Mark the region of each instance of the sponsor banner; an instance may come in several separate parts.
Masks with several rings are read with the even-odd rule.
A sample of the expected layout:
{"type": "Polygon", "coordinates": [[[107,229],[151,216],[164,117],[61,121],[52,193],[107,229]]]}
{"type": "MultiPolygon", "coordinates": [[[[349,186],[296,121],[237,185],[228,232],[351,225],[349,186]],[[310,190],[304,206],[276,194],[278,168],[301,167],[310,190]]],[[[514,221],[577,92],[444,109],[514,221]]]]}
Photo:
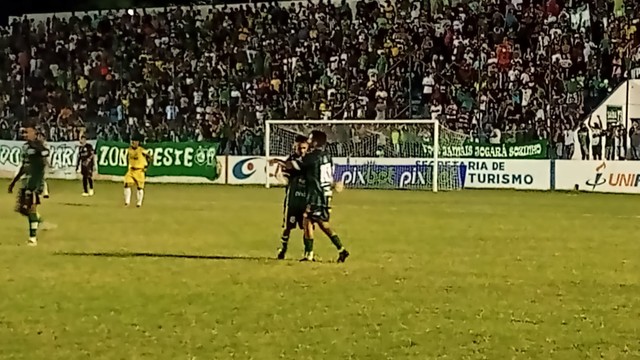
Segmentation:
{"type": "MultiPolygon", "coordinates": [[[[258,185],[265,185],[267,174],[270,178],[270,185],[280,185],[284,184],[284,179],[281,175],[281,169],[276,165],[269,165],[264,157],[256,156],[228,156],[227,183],[233,185],[247,185],[251,184],[258,185]]],[[[287,157],[279,157],[283,160],[287,157]]]]}
{"type": "MultiPolygon", "coordinates": [[[[413,188],[423,188],[432,187],[432,183],[434,167],[425,163],[418,163],[411,165],[384,165],[373,163],[360,165],[342,164],[336,164],[334,171],[334,179],[341,182],[347,186],[354,188],[408,189],[413,188]]],[[[464,186],[464,181],[466,177],[466,166],[462,164],[449,166],[440,166],[439,171],[438,178],[448,183],[452,188],[460,188],[464,186]],[[454,180],[457,185],[452,185],[454,180]]]]}
{"type": "MultiPolygon", "coordinates": [[[[502,159],[548,159],[548,143],[546,139],[522,144],[488,144],[468,143],[458,146],[444,145],[440,145],[439,158],[445,158],[502,159]]],[[[423,150],[427,157],[433,157],[433,148],[431,144],[425,144],[423,150]]]]}
{"type": "MultiPolygon", "coordinates": [[[[545,190],[550,190],[550,162],[545,160],[505,160],[471,159],[444,159],[437,162],[442,166],[464,166],[462,182],[466,188],[545,190]]],[[[422,185],[426,185],[426,179],[431,178],[430,174],[423,174],[427,171],[432,172],[433,160],[415,159],[359,158],[334,158],[334,162],[341,175],[341,180],[347,181],[346,186],[355,186],[360,187],[377,186],[369,181],[378,181],[393,178],[393,184],[400,188],[422,185]],[[376,173],[378,169],[386,171],[383,175],[376,173]]]]}
{"type": "MultiPolygon", "coordinates": [[[[50,165],[46,177],[54,179],[77,179],[76,169],[79,147],[79,142],[49,142],[46,144],[50,151],[49,163],[50,165]]],[[[10,141],[0,140],[0,177],[12,177],[17,173],[22,163],[22,148],[25,143],[24,141],[10,141]]],[[[95,141],[89,141],[90,142],[95,148],[95,141]]]]}
{"type": "MultiPolygon", "coordinates": [[[[213,181],[220,177],[222,164],[218,162],[217,151],[219,143],[199,142],[163,142],[161,143],[150,143],[143,145],[153,156],[146,175],[150,177],[180,177],[203,178],[213,181]]],[[[129,144],[120,142],[98,141],[96,148],[96,152],[98,171],[99,175],[122,176],[127,172],[127,151],[129,144]]]]}
{"type": "MultiPolygon", "coordinates": [[[[226,167],[226,156],[216,156],[220,176],[216,179],[212,181],[206,178],[202,177],[178,176],[158,176],[145,178],[148,183],[191,184],[226,184],[226,180],[225,176],[227,172],[226,167]]],[[[103,180],[120,182],[124,179],[122,176],[112,175],[100,175],[98,174],[93,177],[98,180],[103,180]]]]}
{"type": "Polygon", "coordinates": [[[576,189],[592,192],[625,193],[632,193],[636,194],[640,193],[640,163],[632,161],[582,161],[558,160],[555,164],[555,187],[559,190],[572,190],[576,189]]]}
{"type": "MultiPolygon", "coordinates": [[[[550,190],[550,162],[546,160],[512,160],[476,159],[444,159],[439,161],[439,165],[450,166],[464,166],[462,183],[467,188],[546,190],[550,190]]],[[[433,160],[418,159],[378,158],[334,158],[335,169],[334,174],[338,180],[343,180],[347,186],[356,187],[381,187],[381,182],[385,182],[384,187],[396,188],[414,187],[428,184],[427,180],[432,177],[425,171],[431,171],[433,160]]],[[[263,157],[229,156],[228,167],[228,183],[233,185],[242,184],[265,184],[267,173],[267,163],[263,157]]],[[[269,166],[268,173],[272,184],[280,183],[276,166],[269,166]]]]}

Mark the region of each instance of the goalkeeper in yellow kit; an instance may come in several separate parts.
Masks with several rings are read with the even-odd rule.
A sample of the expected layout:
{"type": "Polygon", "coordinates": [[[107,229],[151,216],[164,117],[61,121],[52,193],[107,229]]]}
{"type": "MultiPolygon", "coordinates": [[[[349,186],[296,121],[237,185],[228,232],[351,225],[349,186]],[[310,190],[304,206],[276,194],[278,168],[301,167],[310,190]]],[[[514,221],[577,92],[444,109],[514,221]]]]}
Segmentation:
{"type": "Polygon", "coordinates": [[[128,170],[124,177],[124,191],[125,207],[130,204],[132,188],[135,186],[137,190],[137,207],[141,207],[144,196],[145,174],[152,157],[148,151],[141,147],[139,138],[136,138],[131,141],[131,145],[127,150],[128,170]]]}

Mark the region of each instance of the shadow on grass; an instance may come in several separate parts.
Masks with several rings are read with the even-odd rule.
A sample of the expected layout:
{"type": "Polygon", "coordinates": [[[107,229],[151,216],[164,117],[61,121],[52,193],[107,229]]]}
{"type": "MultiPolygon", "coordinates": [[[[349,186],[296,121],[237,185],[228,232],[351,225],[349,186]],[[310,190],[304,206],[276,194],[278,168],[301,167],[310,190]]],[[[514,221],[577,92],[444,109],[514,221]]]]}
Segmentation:
{"type": "Polygon", "coordinates": [[[60,203],[61,205],[66,206],[83,207],[91,207],[91,205],[90,204],[72,203],[66,202],[64,203],[60,203]]]}
{"type": "Polygon", "coordinates": [[[209,260],[234,260],[257,261],[281,261],[274,258],[264,257],[238,256],[212,255],[201,255],[181,254],[159,253],[135,252],[57,252],[53,255],[62,256],[93,257],[116,258],[169,258],[186,259],[209,260]]]}

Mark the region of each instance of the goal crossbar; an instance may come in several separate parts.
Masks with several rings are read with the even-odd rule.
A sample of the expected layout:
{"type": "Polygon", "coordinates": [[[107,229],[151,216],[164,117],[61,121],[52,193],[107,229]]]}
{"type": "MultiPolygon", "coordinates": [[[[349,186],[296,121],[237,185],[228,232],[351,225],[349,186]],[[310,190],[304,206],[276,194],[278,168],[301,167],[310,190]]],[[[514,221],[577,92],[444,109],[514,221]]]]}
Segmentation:
{"type": "Polygon", "coordinates": [[[264,124],[284,125],[299,124],[306,125],[315,124],[319,125],[334,124],[340,124],[344,125],[355,124],[395,124],[399,125],[406,124],[439,124],[439,120],[428,120],[410,119],[402,120],[404,119],[386,120],[350,120],[346,119],[344,120],[266,120],[264,124]]]}
{"type": "Polygon", "coordinates": [[[432,181],[432,192],[438,192],[438,183],[439,137],[439,120],[416,119],[370,120],[353,119],[355,120],[344,119],[340,120],[265,120],[265,130],[264,134],[265,138],[264,144],[265,156],[266,188],[270,188],[269,162],[271,155],[270,143],[271,137],[271,125],[347,125],[372,124],[370,125],[383,124],[410,125],[429,124],[433,125],[433,158],[432,174],[434,181],[432,181]]]}

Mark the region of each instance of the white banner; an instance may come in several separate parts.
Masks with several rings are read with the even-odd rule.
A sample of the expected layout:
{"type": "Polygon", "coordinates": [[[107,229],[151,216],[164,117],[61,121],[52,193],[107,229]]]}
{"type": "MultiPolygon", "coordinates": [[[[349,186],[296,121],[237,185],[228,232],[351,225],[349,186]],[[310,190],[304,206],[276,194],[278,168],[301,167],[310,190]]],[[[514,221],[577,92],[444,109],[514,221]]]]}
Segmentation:
{"type": "MultiPolygon", "coordinates": [[[[466,168],[464,186],[468,188],[507,189],[540,190],[550,190],[550,162],[546,160],[498,160],[484,159],[480,160],[466,159],[447,159],[440,161],[440,164],[455,165],[465,164],[466,168]]],[[[266,180],[266,162],[263,157],[229,156],[228,165],[228,184],[236,185],[243,184],[264,184],[266,180]]],[[[418,166],[430,165],[434,161],[422,159],[370,158],[334,158],[334,164],[339,165],[345,165],[354,166],[353,170],[347,170],[347,173],[361,171],[359,165],[377,165],[418,166]]],[[[278,183],[276,174],[277,168],[273,165],[268,172],[272,183],[278,183]]],[[[362,178],[355,174],[350,174],[352,179],[362,178]]]]}
{"type": "MultiPolygon", "coordinates": [[[[507,159],[503,160],[481,159],[442,159],[438,164],[455,166],[464,164],[466,168],[465,178],[463,180],[464,187],[469,188],[500,189],[545,190],[550,190],[550,164],[548,160],[525,160],[507,159]]],[[[434,160],[417,159],[377,158],[334,158],[334,163],[342,165],[363,165],[367,164],[376,165],[419,166],[432,165],[434,160]]],[[[353,174],[352,178],[358,178],[357,174],[353,174]]]]}
{"type": "Polygon", "coordinates": [[[583,191],[598,192],[621,193],[632,193],[636,194],[640,193],[640,162],[632,161],[583,161],[557,160],[556,165],[555,188],[559,190],[572,190],[576,188],[583,191]]]}
{"type": "MultiPolygon", "coordinates": [[[[58,179],[76,179],[76,168],[79,146],[79,142],[50,142],[46,144],[50,151],[50,156],[49,160],[50,166],[47,173],[47,178],[58,179]]],[[[25,143],[24,141],[14,141],[0,140],[0,177],[11,177],[15,175],[19,169],[22,163],[22,148],[25,143]]],[[[95,141],[89,141],[94,146],[95,148],[95,141]]]]}
{"type": "Polygon", "coordinates": [[[282,177],[277,174],[281,171],[277,165],[268,165],[264,157],[248,156],[228,156],[228,160],[227,183],[233,185],[246,185],[250,184],[259,185],[264,185],[266,181],[267,172],[271,179],[269,183],[275,185],[282,184],[282,177]]]}

